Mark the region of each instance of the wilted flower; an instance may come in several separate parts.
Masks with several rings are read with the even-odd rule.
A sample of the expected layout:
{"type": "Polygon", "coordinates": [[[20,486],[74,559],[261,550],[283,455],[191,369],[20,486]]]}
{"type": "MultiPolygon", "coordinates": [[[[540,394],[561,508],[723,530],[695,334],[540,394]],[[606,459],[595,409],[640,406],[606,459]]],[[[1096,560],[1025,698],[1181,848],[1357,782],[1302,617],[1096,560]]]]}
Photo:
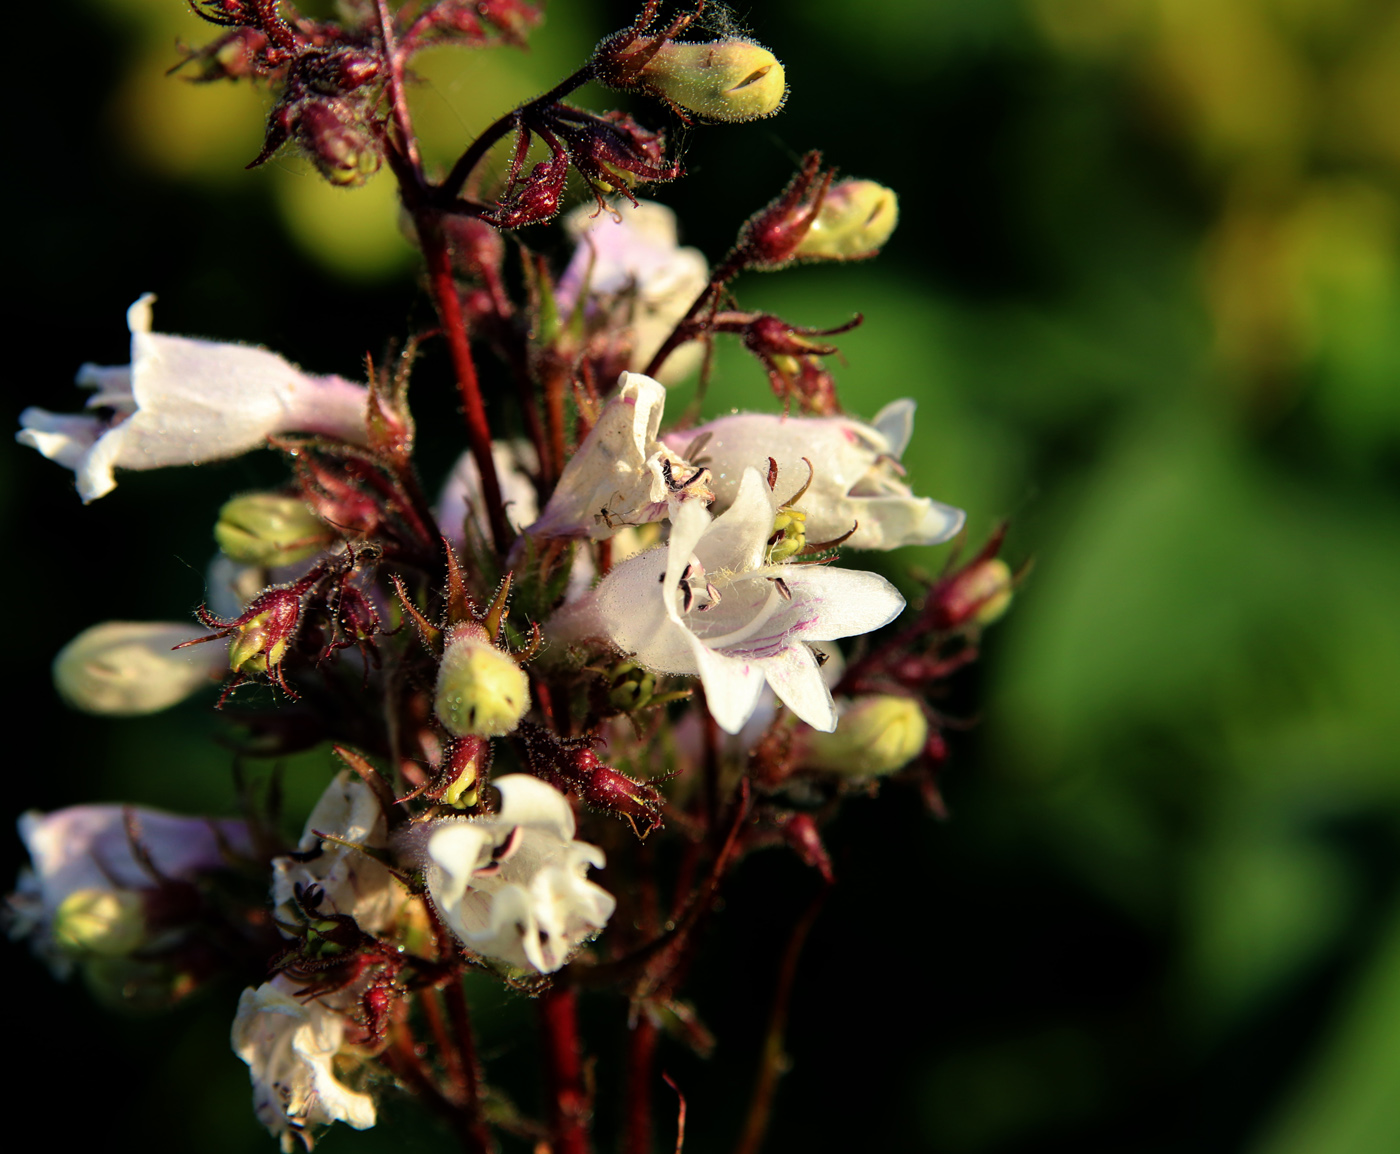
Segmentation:
{"type": "Polygon", "coordinates": [[[263,445],[269,434],[292,431],[319,433],[350,441],[363,441],[367,390],[338,376],[308,376],[268,349],[151,333],[151,307],[155,296],[146,293],[128,311],[132,361],[128,367],[82,366],[76,383],[96,390],[85,407],[110,410],[110,414],[55,414],[33,406],[22,411],[18,440],[75,472],[79,494],[86,503],[106,494],[115,486],[114,468],[145,469],[205,462],[238,455],[263,445]]]}
{"type": "Polygon", "coordinates": [[[904,480],[899,460],[912,434],[915,403],[905,398],[886,405],[870,424],[843,417],[806,418],[754,413],[724,416],[692,430],[667,435],[663,440],[680,450],[708,435],[697,455],[710,470],[718,510],[734,501],[746,468],[766,469],[769,457],[778,464],[779,485],[790,484],[794,492],[807,478],[810,461],[813,479],[800,504],[806,515],[806,535],[811,542],[834,540],[859,525],[844,544],[852,548],[888,550],[906,545],[933,545],[949,539],[963,526],[964,512],[927,498],[917,498],[904,480]]]}
{"type": "Polygon", "coordinates": [[[297,987],[283,975],[255,989],[245,989],[240,998],[231,1036],[232,1049],[250,1067],[255,1115],[279,1141],[283,1151],[290,1154],[299,1138],[310,1148],[308,1128],[342,1120],[357,1130],[372,1127],[376,1120],[375,1104],[369,1096],[350,1089],[336,1077],[334,1060],[346,1047],[347,1017],[317,1000],[296,997],[297,987]]]}
{"type": "Polygon", "coordinates": [[[510,774],[493,781],[501,794],[500,811],[487,817],[437,820],[406,833],[402,855],[423,865],[430,896],[443,921],[465,945],[484,956],[521,969],[548,973],[559,969],[579,942],[603,929],[617,902],[608,892],[586,878],[589,867],[602,868],[605,862],[601,848],[574,840],[575,818],[567,798],[552,786],[527,774],[510,774]]]}
{"type": "Polygon", "coordinates": [[[781,701],[813,728],[829,732],[837,725],[835,707],[810,644],[868,632],[889,623],[904,608],[904,600],[889,582],[876,574],[814,565],[769,563],[766,556],[775,521],[774,498],[758,472],[746,468],[728,512],[713,520],[700,503],[686,502],[673,517],[669,543],[616,565],[590,597],[556,615],[555,632],[562,641],[600,635],[644,665],[669,674],[699,674],[710,713],[725,731],[736,734],[756,709],[766,680],[781,701]]]}
{"type": "Polygon", "coordinates": [[[52,667],[54,682],[59,693],[70,706],[94,714],[132,716],[157,712],[177,704],[202,687],[214,685],[227,671],[227,654],[220,646],[173,651],[175,647],[203,635],[203,631],[180,623],[110,621],[89,627],[67,644],[55,658],[52,667]]]}
{"type": "Polygon", "coordinates": [[[148,932],[142,895],[228,866],[232,855],[247,855],[252,851],[247,825],[241,821],[184,817],[144,808],[109,804],[76,806],[46,814],[31,811],[22,815],[17,824],[33,865],[21,874],[16,892],[8,898],[12,936],[30,937],[37,951],[48,957],[58,972],[66,972],[73,958],[92,953],[108,955],[125,953],[143,943],[148,932]],[[133,838],[150,864],[142,862],[133,848],[133,838]]]}
{"type": "MultiPolygon", "coordinates": [[[[565,225],[578,245],[556,288],[556,303],[564,316],[576,307],[580,294],[587,288],[586,322],[605,324],[604,335],[609,339],[625,338],[629,352],[625,365],[641,372],[710,281],[706,259],[698,249],[679,246],[675,214],[667,207],[650,201],[617,201],[606,213],[585,205],[571,213],[565,225]]],[[[663,371],[667,382],[680,381],[698,365],[703,349],[691,342],[668,357],[663,371]]]]}
{"type": "Polygon", "coordinates": [[[385,865],[372,856],[351,846],[374,850],[387,847],[385,818],[377,798],[364,781],[348,769],[337,773],[321,796],[306,823],[296,855],[273,858],[272,898],[280,920],[291,925],[299,921],[295,895],[297,887],[318,887],[322,896],[318,913],[351,916],[362,931],[373,935],[388,927],[406,894],[385,865]],[[322,839],[327,834],[336,841],[322,839]]]}
{"type": "Polygon", "coordinates": [[[678,504],[706,504],[711,498],[706,471],[692,466],[657,437],[667,392],[657,381],[637,373],[622,373],[619,386],[564,471],[540,519],[525,530],[536,537],[588,537],[601,540],[612,536],[620,526],[641,524],[667,517],[678,504]]]}

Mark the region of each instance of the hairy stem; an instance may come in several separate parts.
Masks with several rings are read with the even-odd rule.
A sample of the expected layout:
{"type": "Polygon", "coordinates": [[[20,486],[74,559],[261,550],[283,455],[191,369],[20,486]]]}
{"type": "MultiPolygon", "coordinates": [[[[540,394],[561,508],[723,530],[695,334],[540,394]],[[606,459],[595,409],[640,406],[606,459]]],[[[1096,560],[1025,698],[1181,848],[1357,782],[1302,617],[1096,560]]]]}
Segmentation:
{"type": "Polygon", "coordinates": [[[622,1154],[651,1154],[653,1148],[652,1101],[652,1086],[658,1030],[650,1015],[642,1010],[628,1040],[625,1127],[622,1154]]]}
{"type": "Polygon", "coordinates": [[[557,983],[539,998],[541,1024],[543,1028],[550,1117],[552,1154],[588,1154],[590,1147],[587,1131],[588,1102],[583,1082],[583,1066],[577,1019],[576,992],[566,984],[557,983]]]}

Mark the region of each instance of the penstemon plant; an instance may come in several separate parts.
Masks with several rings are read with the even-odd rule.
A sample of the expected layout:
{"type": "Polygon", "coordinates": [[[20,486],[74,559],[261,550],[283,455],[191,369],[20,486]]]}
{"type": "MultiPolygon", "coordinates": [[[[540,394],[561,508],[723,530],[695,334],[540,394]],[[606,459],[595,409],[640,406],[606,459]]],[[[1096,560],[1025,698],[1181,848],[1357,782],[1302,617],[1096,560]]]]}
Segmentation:
{"type": "MultiPolygon", "coordinates": [[[[839,179],[812,153],[776,198],[753,214],[717,266],[679,243],[675,215],[634,190],[682,177],[663,132],[620,112],[594,113],[566,102],[586,82],[649,99],[658,119],[718,124],[774,115],[787,95],[783,67],[764,46],[701,20],[704,3],[663,20],[654,0],[574,73],[488,127],[444,174],[424,168],[406,97],[413,54],[429,46],[521,43],[540,15],[526,0],[345,0],[335,21],[312,20],[273,0],[196,0],[195,12],[222,31],[183,62],[205,80],[259,78],[276,94],[258,164],[296,148],[334,185],[356,186],[384,167],[396,182],[437,320],[359,382],[305,373],[269,350],[158,333],[150,294],[130,306],[131,364],[78,371],[90,395],[80,415],[25,410],[19,440],[73,471],[84,503],[109,494],[124,470],[202,464],[272,445],[290,466],[284,488],[235,496],[219,511],[207,597],[194,622],[110,622],[84,631],[54,661],[55,687],[73,707],[109,716],[154,713],[222,680],[219,703],[264,757],[326,743],[341,763],[294,846],[281,840],[270,804],[219,821],[107,804],[25,815],[19,829],[33,861],[6,905],[11,935],[27,938],[60,976],[81,967],[147,1003],[173,1004],[221,976],[246,982],[232,1024],[232,1050],[250,1067],[256,1116],[288,1151],[333,1122],[371,1128],[383,1094],[412,1094],[445,1119],[465,1150],[491,1151],[503,1133],[564,1154],[591,1149],[593,1105],[577,1002],[607,993],[626,1019],[624,1150],[652,1150],[660,1030],[704,1051],[710,1042],[683,990],[707,916],[745,854],[782,845],[832,884],[822,829],[846,800],[893,780],[936,809],[947,719],[929,703],[942,682],[976,657],[979,632],[1006,609],[1015,583],[996,534],[969,560],[930,580],[915,610],[883,576],[839,564],[843,552],[943,543],[960,533],[962,512],[911,492],[899,461],[912,433],[914,403],[894,398],[867,422],[843,411],[828,364],[834,335],[740,307],[732,288],[741,273],[874,257],[896,227],[895,194],[867,180],[839,179]],[[541,1024],[545,1118],[532,1119],[509,1102],[477,1051],[464,976],[472,971],[536,1000],[541,1024]],[[465,424],[465,453],[430,502],[417,469],[409,384],[418,350],[429,340],[447,345],[465,424]],[[767,370],[773,409],[699,422],[699,404],[667,417],[667,385],[699,372],[702,397],[715,340],[735,337],[767,370]],[[517,230],[554,221],[581,189],[583,202],[562,217],[574,254],[562,269],[532,250],[517,230]],[[483,355],[503,364],[512,387],[488,399],[476,370],[483,355]],[[279,708],[238,712],[237,700],[251,686],[268,685],[279,708]],[[498,143],[507,149],[501,176],[487,161],[498,143]]],[[[784,1001],[813,909],[798,922],[740,1150],[759,1148],[780,1063],[784,1001]]]]}

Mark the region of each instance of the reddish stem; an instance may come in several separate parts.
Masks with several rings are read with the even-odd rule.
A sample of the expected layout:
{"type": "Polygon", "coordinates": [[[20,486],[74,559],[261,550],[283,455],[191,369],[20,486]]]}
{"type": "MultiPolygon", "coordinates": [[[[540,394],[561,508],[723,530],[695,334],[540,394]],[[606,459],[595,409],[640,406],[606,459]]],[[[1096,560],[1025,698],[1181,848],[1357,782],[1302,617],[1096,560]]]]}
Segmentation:
{"type": "Polygon", "coordinates": [[[642,1010],[629,1038],[627,1061],[626,1116],[623,1146],[624,1154],[651,1154],[653,1147],[652,1104],[652,1084],[658,1033],[656,1025],[646,1012],[642,1010]]]}
{"type": "Polygon", "coordinates": [[[498,552],[505,553],[511,542],[511,533],[505,517],[500,487],[491,451],[491,435],[454,279],[448,246],[438,215],[430,210],[420,210],[416,215],[417,228],[428,267],[430,284],[444,334],[447,339],[457,379],[470,446],[481,477],[484,500],[492,529],[493,540],[498,552]]]}
{"type": "Polygon", "coordinates": [[[784,1036],[788,1010],[802,948],[824,902],[828,890],[824,885],[795,926],[782,959],[758,1073],[744,1129],[734,1154],[758,1154],[766,1135],[778,1081],[788,1063],[784,1050],[784,1036]]]}
{"type": "Polygon", "coordinates": [[[578,1031],[576,993],[568,985],[558,982],[539,998],[540,1015],[544,1036],[552,1150],[554,1154],[588,1154],[590,1147],[586,1126],[588,1111],[587,1097],[584,1086],[581,1047],[578,1031]]]}

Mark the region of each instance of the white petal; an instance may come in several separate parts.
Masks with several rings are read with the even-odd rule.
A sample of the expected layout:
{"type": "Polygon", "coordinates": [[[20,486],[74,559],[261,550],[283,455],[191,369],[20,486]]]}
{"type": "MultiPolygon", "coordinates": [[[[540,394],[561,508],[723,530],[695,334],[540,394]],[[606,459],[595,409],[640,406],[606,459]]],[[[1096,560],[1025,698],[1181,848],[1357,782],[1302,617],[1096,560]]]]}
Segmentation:
{"type": "Polygon", "coordinates": [[[805,565],[779,567],[783,578],[791,591],[795,602],[800,598],[808,623],[799,631],[803,641],[827,641],[866,633],[892,622],[905,608],[904,598],[890,582],[877,574],[864,571],[839,569],[828,566],[805,565]]]}
{"type": "Polygon", "coordinates": [[[754,468],[748,468],[744,472],[730,507],[715,520],[700,542],[693,546],[693,551],[709,572],[728,570],[740,573],[751,571],[761,564],[767,540],[773,534],[774,512],[773,498],[766,482],[754,468]]]}
{"type": "Polygon", "coordinates": [[[902,458],[912,436],[916,407],[916,402],[909,398],[902,398],[891,402],[882,408],[873,419],[871,424],[886,440],[888,454],[897,459],[902,458]]]}
{"type": "Polygon", "coordinates": [[[504,826],[523,825],[547,831],[563,842],[572,841],[576,828],[574,813],[566,797],[551,785],[529,774],[509,774],[493,780],[492,784],[502,793],[502,804],[495,820],[504,826]]]}
{"type": "Polygon", "coordinates": [[[218,642],[177,650],[175,646],[206,635],[209,630],[184,624],[160,622],[105,622],[86,629],[66,645],[55,658],[52,667],[56,688],[67,703],[86,712],[115,716],[134,716],[154,713],[173,706],[201,688],[212,686],[227,669],[227,646],[218,642]]]}
{"type": "Polygon", "coordinates": [[[87,414],[57,414],[31,405],[20,413],[21,430],[15,435],[18,442],[39,451],[44,456],[67,468],[76,470],[97,441],[108,428],[108,422],[99,417],[87,414]]]}
{"type": "Polygon", "coordinates": [[[427,850],[429,856],[441,872],[440,878],[430,870],[428,880],[435,905],[450,925],[472,878],[472,874],[482,863],[484,852],[492,840],[491,831],[479,824],[464,820],[443,821],[435,828],[428,839],[427,850]]]}
{"type": "Polygon", "coordinates": [[[732,658],[708,648],[698,640],[692,640],[693,651],[705,692],[706,706],[720,728],[731,734],[738,733],[756,709],[765,683],[763,669],[758,661],[732,658]]]}
{"type": "Polygon", "coordinates": [[[765,677],[777,696],[802,720],[813,728],[823,732],[833,732],[838,721],[833,699],[812,653],[804,644],[790,646],[774,657],[763,660],[761,664],[765,677]]]}

